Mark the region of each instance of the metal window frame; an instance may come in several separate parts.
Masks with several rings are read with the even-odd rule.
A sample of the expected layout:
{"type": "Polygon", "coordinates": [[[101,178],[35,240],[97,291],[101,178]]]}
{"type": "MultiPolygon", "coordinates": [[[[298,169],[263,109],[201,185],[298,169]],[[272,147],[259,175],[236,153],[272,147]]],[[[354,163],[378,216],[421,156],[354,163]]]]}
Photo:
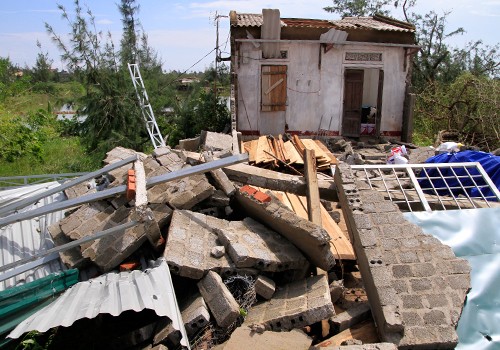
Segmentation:
{"type": "Polygon", "coordinates": [[[372,189],[385,192],[391,201],[396,204],[404,204],[409,211],[414,211],[411,205],[417,203],[422,205],[425,211],[432,212],[431,203],[438,204],[442,210],[446,210],[446,205],[443,201],[453,202],[460,209],[479,208],[474,200],[480,200],[490,208],[493,200],[500,201],[500,192],[479,162],[462,162],[460,163],[416,164],[390,165],[352,165],[351,168],[358,171],[364,171],[366,178],[364,178],[372,189]],[[421,171],[419,175],[424,177],[430,184],[430,188],[422,188],[417,177],[417,171],[421,171]],[[407,180],[408,178],[411,182],[414,188],[404,188],[401,180],[407,180]],[[388,185],[387,181],[395,181],[399,184],[396,189],[391,189],[388,185]],[[447,179],[454,179],[458,181],[458,186],[452,187],[448,184],[447,179]],[[467,190],[474,188],[478,189],[479,196],[472,196],[467,190]],[[442,180],[444,187],[435,187],[433,180],[442,180]],[[482,189],[489,188],[493,194],[492,196],[485,196],[482,189]],[[473,185],[464,185],[459,179],[469,179],[473,185]],[[368,171],[376,171],[378,175],[376,178],[370,177],[368,171]],[[456,196],[452,191],[457,189],[462,191],[463,195],[456,196]],[[411,199],[410,192],[416,191],[418,199],[411,199]],[[432,169],[437,171],[438,175],[430,176],[428,171],[432,169]],[[458,175],[455,169],[460,169],[465,171],[466,175],[458,175]],[[431,200],[426,192],[430,191],[436,199],[431,200]],[[451,171],[452,175],[446,175],[442,173],[444,169],[451,171]],[[381,183],[383,188],[379,189],[373,185],[377,182],[381,183]],[[395,193],[401,194],[404,199],[396,199],[395,193]],[[397,171],[404,172],[407,177],[399,176],[397,171]],[[485,185],[479,185],[477,179],[481,178],[485,185]],[[479,174],[471,174],[471,169],[475,169],[479,174]],[[449,195],[443,195],[439,193],[445,190],[449,195]],[[469,207],[464,207],[464,203],[468,203],[469,207]]]}

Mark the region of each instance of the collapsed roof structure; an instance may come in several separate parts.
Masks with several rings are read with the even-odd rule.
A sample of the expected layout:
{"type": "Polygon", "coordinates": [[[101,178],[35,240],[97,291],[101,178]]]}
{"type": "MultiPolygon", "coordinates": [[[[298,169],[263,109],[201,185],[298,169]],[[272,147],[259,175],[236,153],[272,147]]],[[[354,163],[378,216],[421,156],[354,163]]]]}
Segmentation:
{"type": "MultiPolygon", "coordinates": [[[[305,176],[288,174],[255,166],[260,150],[258,143],[241,143],[233,136],[204,132],[202,139],[181,142],[186,149],[157,148],[150,156],[119,147],[109,152],[103,169],[62,185],[44,185],[49,192],[33,192],[20,202],[11,199],[0,208],[4,217],[0,218],[3,249],[12,247],[13,235],[26,236],[19,230],[8,237],[16,222],[32,222],[30,218],[52,216],[51,212],[66,211],[39,233],[51,236],[56,247],[34,250],[20,259],[3,255],[2,280],[12,281],[4,291],[3,304],[10,300],[9,312],[4,307],[3,320],[18,317],[25,309],[8,295],[30,295],[30,283],[10,278],[18,272],[44,265],[43,257],[55,252],[60,270],[80,271],[80,283],[66,278],[62,288],[45,295],[40,310],[22,322],[9,335],[12,339],[32,330],[44,332],[59,325],[55,337],[57,346],[77,337],[82,346],[119,346],[120,348],[208,348],[224,342],[225,349],[240,347],[251,340],[255,348],[270,348],[292,336],[296,344],[288,348],[307,349],[309,346],[350,349],[346,344],[366,344],[360,348],[371,349],[455,348],[458,338],[455,329],[470,285],[468,261],[456,257],[451,249],[406,220],[398,206],[403,209],[407,201],[397,196],[397,182],[407,181],[401,189],[406,199],[420,194],[408,185],[409,180],[388,179],[387,170],[370,171],[369,165],[348,166],[353,158],[374,162],[377,154],[385,158],[383,150],[392,144],[378,144],[354,151],[351,144],[342,139],[325,143],[292,137],[274,140],[281,151],[289,141],[301,158],[291,167],[305,176]],[[68,199],[24,212],[21,208],[62,190],[68,199]],[[97,188],[87,182],[103,175],[110,181],[97,188]],[[333,177],[315,171],[324,168],[328,160],[333,177]],[[78,336],[83,326],[92,337],[78,336]],[[374,184],[380,176],[386,188],[374,184]],[[249,148],[250,158],[238,152],[249,148]],[[125,330],[119,324],[133,324],[125,330]],[[57,294],[70,287],[57,299],[57,294]],[[106,322],[106,329],[97,325],[106,322]]],[[[479,206],[495,206],[494,200],[471,198],[479,206]]],[[[275,159],[274,168],[288,169],[275,159]]],[[[270,138],[268,145],[279,154],[270,138]]],[[[414,212],[420,206],[409,203],[414,212]]]]}

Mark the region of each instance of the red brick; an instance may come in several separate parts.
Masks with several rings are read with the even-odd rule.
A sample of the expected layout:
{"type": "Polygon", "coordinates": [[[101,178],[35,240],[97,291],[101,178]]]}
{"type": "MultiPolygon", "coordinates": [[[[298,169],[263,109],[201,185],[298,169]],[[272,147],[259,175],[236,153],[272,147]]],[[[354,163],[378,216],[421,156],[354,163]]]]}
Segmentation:
{"type": "Polygon", "coordinates": [[[258,191],[253,196],[254,199],[260,202],[264,203],[269,202],[271,201],[271,197],[266,194],[262,192],[258,191]]]}
{"type": "Polygon", "coordinates": [[[257,189],[254,188],[248,185],[246,185],[240,188],[240,193],[245,193],[251,196],[257,192],[258,192],[257,189]]]}

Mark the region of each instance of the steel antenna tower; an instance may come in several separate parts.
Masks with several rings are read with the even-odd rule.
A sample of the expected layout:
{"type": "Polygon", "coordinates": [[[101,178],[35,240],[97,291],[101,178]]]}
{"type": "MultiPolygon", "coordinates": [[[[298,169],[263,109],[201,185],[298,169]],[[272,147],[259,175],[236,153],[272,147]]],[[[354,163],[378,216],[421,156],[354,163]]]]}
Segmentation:
{"type": "Polygon", "coordinates": [[[159,147],[165,147],[165,142],[162,136],[157,123],[145,88],[138,64],[130,64],[129,62],[128,67],[132,80],[137,96],[141,110],[142,116],[146,124],[146,127],[152,143],[155,149],[159,147]]]}

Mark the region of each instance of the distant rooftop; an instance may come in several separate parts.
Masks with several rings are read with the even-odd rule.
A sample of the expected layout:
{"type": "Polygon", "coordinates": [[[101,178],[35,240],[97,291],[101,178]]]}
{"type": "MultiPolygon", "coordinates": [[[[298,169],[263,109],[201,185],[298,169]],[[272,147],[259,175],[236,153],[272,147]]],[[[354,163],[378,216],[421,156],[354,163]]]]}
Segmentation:
{"type": "MultiPolygon", "coordinates": [[[[404,22],[388,17],[376,14],[372,17],[345,17],[339,20],[304,19],[294,18],[281,18],[281,27],[288,27],[321,28],[335,28],[341,30],[352,29],[386,31],[409,32],[414,32],[415,28],[411,23],[404,22]]],[[[232,10],[230,16],[231,22],[231,26],[236,27],[258,27],[262,26],[263,20],[262,14],[253,14],[237,13],[232,10]]]]}

